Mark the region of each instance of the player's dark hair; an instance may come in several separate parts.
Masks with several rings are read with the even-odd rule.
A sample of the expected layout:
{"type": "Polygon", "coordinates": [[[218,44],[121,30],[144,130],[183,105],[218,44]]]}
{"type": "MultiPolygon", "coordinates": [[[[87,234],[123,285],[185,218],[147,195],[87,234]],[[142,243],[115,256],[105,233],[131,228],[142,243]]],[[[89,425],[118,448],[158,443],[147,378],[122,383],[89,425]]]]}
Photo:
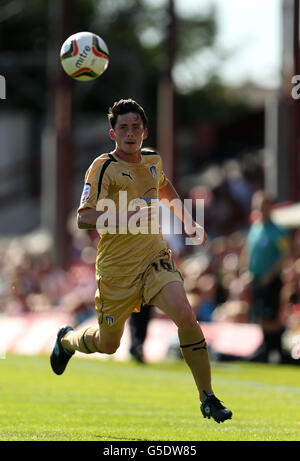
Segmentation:
{"type": "Polygon", "coordinates": [[[109,108],[108,117],[110,124],[112,129],[114,129],[117,121],[117,116],[125,114],[131,112],[139,114],[142,120],[144,127],[147,127],[148,121],[147,117],[144,110],[137,102],[132,99],[121,99],[113,104],[113,106],[109,108]]]}

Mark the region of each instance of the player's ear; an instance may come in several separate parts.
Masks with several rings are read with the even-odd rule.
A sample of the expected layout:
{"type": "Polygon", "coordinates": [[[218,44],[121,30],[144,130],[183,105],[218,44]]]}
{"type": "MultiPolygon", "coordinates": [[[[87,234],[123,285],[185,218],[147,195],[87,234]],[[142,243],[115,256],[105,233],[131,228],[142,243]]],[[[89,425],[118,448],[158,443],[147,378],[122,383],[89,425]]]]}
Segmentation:
{"type": "Polygon", "coordinates": [[[145,128],[144,130],[144,134],[143,139],[147,139],[148,135],[148,128],[145,128]]]}
{"type": "Polygon", "coordinates": [[[113,140],[115,140],[115,133],[113,129],[110,129],[109,132],[110,138],[113,140]]]}

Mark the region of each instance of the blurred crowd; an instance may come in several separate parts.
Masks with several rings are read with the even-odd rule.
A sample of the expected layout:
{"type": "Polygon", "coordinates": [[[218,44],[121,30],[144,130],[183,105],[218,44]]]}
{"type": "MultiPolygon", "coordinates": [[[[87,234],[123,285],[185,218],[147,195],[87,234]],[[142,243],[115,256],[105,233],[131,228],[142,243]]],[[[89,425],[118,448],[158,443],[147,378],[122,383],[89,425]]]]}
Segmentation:
{"type": "MultiPolygon", "coordinates": [[[[180,265],[181,270],[185,280],[189,300],[196,313],[198,320],[203,321],[251,323],[252,319],[251,303],[252,299],[251,284],[251,277],[247,266],[246,235],[239,232],[235,232],[229,235],[217,237],[210,242],[206,252],[191,256],[183,259],[180,265]]],[[[300,332],[300,228],[291,234],[291,250],[284,259],[281,275],[283,285],[281,290],[280,301],[279,320],[286,330],[285,341],[293,340],[292,333],[299,342],[300,332]]],[[[286,348],[292,345],[286,344],[286,348]]]]}
{"type": "Polygon", "coordinates": [[[74,236],[72,247],[73,256],[67,270],[56,267],[53,262],[52,243],[49,235],[41,230],[21,238],[5,239],[0,239],[0,313],[15,314],[46,311],[58,309],[74,315],[74,322],[78,324],[85,320],[89,315],[94,315],[94,309],[93,302],[96,286],[94,278],[94,265],[96,249],[88,233],[83,232],[79,234],[79,239],[74,236]]]}
{"type": "MultiPolygon", "coordinates": [[[[204,248],[196,246],[185,246],[177,239],[168,242],[173,250],[174,259],[185,280],[185,286],[190,303],[200,322],[232,322],[247,323],[252,322],[251,309],[251,277],[247,265],[246,241],[249,225],[251,191],[235,176],[231,186],[237,195],[234,199],[229,193],[229,187],[223,188],[210,197],[207,188],[194,188],[190,190],[190,198],[198,197],[205,199],[205,222],[209,237],[208,243],[204,248]],[[239,197],[241,207],[236,206],[237,202],[239,197]],[[218,218],[220,227],[215,226],[218,218]]],[[[65,270],[55,267],[52,257],[52,243],[46,232],[39,231],[21,238],[0,238],[0,313],[13,314],[59,310],[72,314],[75,326],[94,314],[94,295],[96,288],[94,269],[98,240],[96,232],[78,230],[73,216],[70,222],[69,231],[72,242],[69,268],[65,270]]],[[[285,347],[291,351],[295,340],[299,345],[300,329],[300,229],[295,229],[290,232],[291,245],[289,253],[285,257],[281,274],[283,284],[280,296],[280,321],[285,330],[285,347]]],[[[156,309],[153,315],[162,315],[156,309]]]]}

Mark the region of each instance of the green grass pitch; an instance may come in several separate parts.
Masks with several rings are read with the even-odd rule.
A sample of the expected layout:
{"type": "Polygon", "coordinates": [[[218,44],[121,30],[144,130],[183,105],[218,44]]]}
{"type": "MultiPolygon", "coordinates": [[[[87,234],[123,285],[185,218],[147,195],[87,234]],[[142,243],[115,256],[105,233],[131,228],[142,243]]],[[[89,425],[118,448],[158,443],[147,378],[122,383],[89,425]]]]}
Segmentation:
{"type": "Polygon", "coordinates": [[[48,356],[19,356],[9,355],[0,362],[0,391],[1,395],[0,420],[0,441],[300,441],[300,370],[299,366],[254,364],[235,362],[212,362],[213,386],[216,394],[233,412],[233,419],[222,424],[203,418],[200,412],[198,398],[194,383],[187,366],[180,360],[155,364],[141,365],[131,362],[102,361],[73,357],[62,377],[54,375],[50,368],[48,356]]]}

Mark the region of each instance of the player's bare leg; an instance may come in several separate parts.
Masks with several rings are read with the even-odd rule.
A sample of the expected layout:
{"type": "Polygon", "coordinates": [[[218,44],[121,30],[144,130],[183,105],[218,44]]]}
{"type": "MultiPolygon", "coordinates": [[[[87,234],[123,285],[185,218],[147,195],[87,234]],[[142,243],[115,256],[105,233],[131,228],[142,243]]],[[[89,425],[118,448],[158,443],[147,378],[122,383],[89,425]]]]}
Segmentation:
{"type": "Polygon", "coordinates": [[[232,415],[231,411],[224,407],[214,395],[211,383],[211,370],[209,356],[204,336],[200,326],[188,301],[183,285],[178,282],[169,282],[149,303],[155,305],[169,316],[178,327],[178,333],[179,341],[183,357],[190,368],[196,384],[201,402],[201,410],[205,418],[212,416],[218,422],[222,422],[227,419],[230,419],[232,415]]]}
{"type": "Polygon", "coordinates": [[[155,305],[170,317],[178,327],[178,333],[180,345],[184,359],[189,366],[192,372],[199,392],[200,400],[204,400],[205,393],[212,393],[210,363],[203,333],[188,301],[182,284],[178,282],[170,282],[151,300],[151,304],[155,305]]]}

